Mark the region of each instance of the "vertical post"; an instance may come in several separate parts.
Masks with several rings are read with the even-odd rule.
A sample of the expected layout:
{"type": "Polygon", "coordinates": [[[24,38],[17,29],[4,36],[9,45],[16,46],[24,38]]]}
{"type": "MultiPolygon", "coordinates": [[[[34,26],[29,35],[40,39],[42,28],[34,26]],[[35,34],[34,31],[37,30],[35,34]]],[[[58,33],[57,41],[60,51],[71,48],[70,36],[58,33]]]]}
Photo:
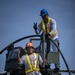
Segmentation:
{"type": "MultiPolygon", "coordinates": [[[[45,59],[45,33],[43,32],[42,44],[43,55],[43,59],[45,59]]],[[[45,64],[42,66],[45,67],[45,64]]]]}
{"type": "Polygon", "coordinates": [[[46,53],[45,57],[47,60],[48,54],[50,51],[50,39],[47,35],[46,42],[46,53]]]}
{"type": "Polygon", "coordinates": [[[10,75],[10,72],[7,72],[7,75],[10,75]]]}

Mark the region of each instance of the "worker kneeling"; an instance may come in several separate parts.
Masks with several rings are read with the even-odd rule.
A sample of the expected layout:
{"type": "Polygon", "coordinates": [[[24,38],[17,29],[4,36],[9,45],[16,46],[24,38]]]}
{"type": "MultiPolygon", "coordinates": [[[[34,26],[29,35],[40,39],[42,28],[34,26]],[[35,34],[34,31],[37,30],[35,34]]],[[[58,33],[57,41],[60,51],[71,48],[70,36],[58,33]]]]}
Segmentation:
{"type": "Polygon", "coordinates": [[[40,71],[39,65],[43,66],[46,62],[45,58],[43,61],[40,55],[36,53],[34,53],[34,45],[30,42],[29,41],[26,45],[26,47],[25,47],[27,51],[27,53],[20,58],[20,50],[17,52],[18,56],[18,60],[19,64],[24,64],[25,66],[25,71],[26,75],[42,75],[40,71]]]}

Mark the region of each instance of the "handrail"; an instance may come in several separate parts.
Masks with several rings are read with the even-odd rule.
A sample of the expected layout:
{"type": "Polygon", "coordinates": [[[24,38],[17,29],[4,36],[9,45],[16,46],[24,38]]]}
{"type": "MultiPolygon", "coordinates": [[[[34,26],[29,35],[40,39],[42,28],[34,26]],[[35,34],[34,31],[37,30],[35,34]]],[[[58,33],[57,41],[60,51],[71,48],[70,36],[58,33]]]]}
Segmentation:
{"type": "MultiPolygon", "coordinates": [[[[54,72],[54,70],[52,69],[47,69],[48,72],[54,72]]],[[[59,70],[59,72],[68,72],[68,70],[59,70]]],[[[69,70],[73,73],[75,73],[75,70],[69,70]]],[[[40,70],[43,71],[45,71],[45,69],[40,70]]]]}

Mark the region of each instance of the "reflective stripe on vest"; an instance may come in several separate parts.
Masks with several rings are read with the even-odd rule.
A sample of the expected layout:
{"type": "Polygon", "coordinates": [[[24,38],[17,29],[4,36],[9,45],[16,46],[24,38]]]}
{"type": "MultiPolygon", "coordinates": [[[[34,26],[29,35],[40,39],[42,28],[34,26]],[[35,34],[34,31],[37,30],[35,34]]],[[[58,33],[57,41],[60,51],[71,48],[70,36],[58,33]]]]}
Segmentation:
{"type": "Polygon", "coordinates": [[[30,58],[28,54],[26,54],[26,59],[28,63],[29,67],[25,72],[27,74],[34,71],[39,71],[39,67],[37,67],[37,61],[36,57],[37,59],[37,54],[36,53],[32,54],[34,55],[34,65],[32,67],[32,64],[30,60],[30,58]]]}
{"type": "Polygon", "coordinates": [[[48,24],[47,22],[48,25],[47,30],[43,19],[41,22],[42,22],[42,28],[45,33],[49,33],[50,31],[50,22],[51,18],[48,18],[48,24]]]}

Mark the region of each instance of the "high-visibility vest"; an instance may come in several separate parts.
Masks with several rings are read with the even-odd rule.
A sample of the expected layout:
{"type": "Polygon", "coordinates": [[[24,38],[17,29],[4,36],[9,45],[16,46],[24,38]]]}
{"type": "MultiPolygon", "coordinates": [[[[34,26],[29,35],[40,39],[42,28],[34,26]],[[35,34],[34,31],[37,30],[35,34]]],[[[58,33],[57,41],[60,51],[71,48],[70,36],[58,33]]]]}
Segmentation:
{"type": "Polygon", "coordinates": [[[51,18],[48,18],[48,24],[47,22],[48,26],[46,27],[43,19],[41,22],[42,24],[42,28],[45,33],[49,33],[50,31],[50,22],[51,18]]]}
{"type": "Polygon", "coordinates": [[[29,66],[27,70],[25,70],[26,75],[27,74],[30,73],[34,71],[39,71],[39,67],[37,65],[37,60],[38,62],[37,58],[37,54],[35,53],[33,53],[34,57],[34,64],[33,66],[30,60],[30,58],[28,54],[26,54],[26,59],[28,63],[29,66]]]}
{"type": "MultiPolygon", "coordinates": [[[[45,34],[50,32],[51,31],[50,28],[50,24],[51,18],[48,18],[48,24],[47,22],[48,26],[46,27],[43,19],[41,22],[42,24],[42,28],[45,34]]],[[[58,32],[56,29],[53,34],[50,35],[51,38],[55,36],[58,32]]]]}

